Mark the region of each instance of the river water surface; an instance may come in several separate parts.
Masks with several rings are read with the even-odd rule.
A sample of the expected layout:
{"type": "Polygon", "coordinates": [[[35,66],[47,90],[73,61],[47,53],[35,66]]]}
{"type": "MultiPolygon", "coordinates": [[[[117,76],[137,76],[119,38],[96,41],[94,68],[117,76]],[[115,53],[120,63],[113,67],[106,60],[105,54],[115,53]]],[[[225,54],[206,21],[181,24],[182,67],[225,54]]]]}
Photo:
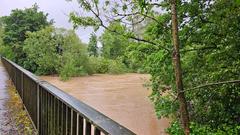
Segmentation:
{"type": "Polygon", "coordinates": [[[51,83],[73,96],[89,105],[129,129],[139,135],[165,135],[164,129],[169,126],[169,121],[166,119],[157,119],[156,114],[155,116],[154,108],[148,97],[151,91],[142,86],[149,79],[149,75],[143,74],[134,74],[112,75],[97,75],[82,77],[75,77],[68,81],[64,82],[60,81],[58,77],[50,76],[46,76],[40,77],[43,79],[51,83]]]}

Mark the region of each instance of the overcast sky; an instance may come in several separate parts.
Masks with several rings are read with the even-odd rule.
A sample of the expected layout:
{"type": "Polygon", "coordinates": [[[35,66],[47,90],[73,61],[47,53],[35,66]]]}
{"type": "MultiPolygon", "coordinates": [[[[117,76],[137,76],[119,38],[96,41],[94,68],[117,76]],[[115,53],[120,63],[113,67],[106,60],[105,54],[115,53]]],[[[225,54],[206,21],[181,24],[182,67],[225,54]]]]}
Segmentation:
{"type": "MultiPolygon", "coordinates": [[[[17,8],[20,9],[28,8],[31,7],[36,2],[40,9],[40,11],[44,11],[45,13],[49,13],[48,19],[54,19],[55,23],[54,25],[57,27],[61,27],[69,29],[72,29],[72,26],[70,22],[69,24],[69,19],[67,15],[72,11],[77,11],[81,13],[82,13],[81,8],[80,10],[79,6],[76,1],[68,2],[64,0],[0,0],[0,16],[5,16],[10,14],[12,12],[10,11],[17,8]]],[[[87,29],[81,28],[79,28],[76,32],[79,36],[82,41],[86,43],[88,43],[89,39],[89,35],[94,31],[90,28],[85,28],[87,29]]]]}

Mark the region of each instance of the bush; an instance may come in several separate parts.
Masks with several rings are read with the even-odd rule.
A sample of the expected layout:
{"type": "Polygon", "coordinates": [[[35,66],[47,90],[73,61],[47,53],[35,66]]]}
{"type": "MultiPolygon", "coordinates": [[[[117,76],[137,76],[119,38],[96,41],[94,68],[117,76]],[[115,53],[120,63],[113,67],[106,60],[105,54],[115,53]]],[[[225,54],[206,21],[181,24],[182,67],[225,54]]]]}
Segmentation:
{"type": "Polygon", "coordinates": [[[127,71],[126,67],[121,61],[117,60],[109,60],[108,71],[108,73],[113,74],[118,74],[123,73],[127,71]]]}
{"type": "Polygon", "coordinates": [[[112,60],[101,57],[90,57],[90,62],[92,67],[94,71],[94,73],[99,73],[103,74],[105,73],[114,74],[118,74],[122,73],[127,72],[127,69],[125,65],[119,60],[112,60]]]}
{"type": "Polygon", "coordinates": [[[0,55],[1,55],[9,59],[14,61],[15,57],[15,55],[10,46],[4,45],[0,45],[0,55]]]}
{"type": "Polygon", "coordinates": [[[75,63],[71,61],[67,63],[61,68],[60,73],[60,78],[65,81],[66,80],[67,80],[71,77],[78,76],[82,76],[87,74],[86,71],[85,72],[82,66],[78,67],[77,67],[73,64],[75,63]]]}
{"type": "Polygon", "coordinates": [[[60,57],[56,50],[56,45],[59,43],[53,38],[52,37],[52,33],[54,32],[54,28],[50,27],[48,27],[46,28],[36,32],[28,32],[27,35],[28,37],[24,42],[23,50],[26,55],[27,56],[25,61],[23,63],[24,68],[25,68],[39,75],[46,75],[53,74],[57,73],[57,68],[58,68],[60,64],[59,61],[59,57],[60,57]]]}
{"type": "Polygon", "coordinates": [[[91,74],[94,72],[89,64],[86,47],[80,40],[76,34],[72,30],[58,29],[51,27],[47,27],[37,32],[30,32],[27,34],[28,38],[24,41],[24,45],[23,50],[27,57],[23,64],[25,68],[39,75],[59,74],[62,80],[66,80],[71,77],[91,74]]]}
{"type": "Polygon", "coordinates": [[[62,59],[62,64],[59,69],[59,72],[58,70],[61,79],[63,80],[67,80],[71,77],[82,76],[86,75],[91,74],[92,71],[89,69],[88,68],[88,61],[87,57],[82,56],[78,56],[81,54],[73,53],[71,53],[67,52],[63,54],[62,59]]]}
{"type": "Polygon", "coordinates": [[[93,65],[94,73],[102,73],[103,74],[108,72],[109,60],[106,59],[102,57],[92,57],[90,58],[91,60],[92,65],[91,63],[92,67],[93,65]]]}

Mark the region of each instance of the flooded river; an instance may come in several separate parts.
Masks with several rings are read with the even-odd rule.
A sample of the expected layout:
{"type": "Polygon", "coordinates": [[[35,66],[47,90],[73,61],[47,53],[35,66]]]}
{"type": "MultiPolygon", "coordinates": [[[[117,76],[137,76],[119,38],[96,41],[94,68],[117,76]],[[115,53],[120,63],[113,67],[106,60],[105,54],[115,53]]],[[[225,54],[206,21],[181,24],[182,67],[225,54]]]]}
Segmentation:
{"type": "Polygon", "coordinates": [[[66,82],[60,81],[58,77],[48,76],[40,77],[43,79],[55,85],[71,95],[75,97],[89,105],[126,127],[139,135],[165,135],[164,129],[168,127],[169,123],[168,119],[158,119],[155,115],[154,108],[148,97],[148,95],[152,92],[143,86],[144,82],[149,79],[149,75],[143,74],[134,74],[112,75],[108,75],[97,75],[82,77],[76,77],[66,82]]]}

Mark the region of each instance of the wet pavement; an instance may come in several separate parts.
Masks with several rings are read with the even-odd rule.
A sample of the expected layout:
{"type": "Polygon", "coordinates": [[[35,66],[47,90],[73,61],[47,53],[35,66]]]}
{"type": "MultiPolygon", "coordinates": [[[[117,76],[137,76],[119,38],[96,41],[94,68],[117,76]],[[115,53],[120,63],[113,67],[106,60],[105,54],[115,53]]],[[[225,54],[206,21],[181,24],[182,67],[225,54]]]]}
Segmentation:
{"type": "Polygon", "coordinates": [[[169,126],[169,120],[165,119],[157,119],[154,111],[154,107],[148,97],[152,90],[147,90],[147,88],[143,87],[145,80],[149,80],[150,76],[145,74],[134,74],[130,74],[116,75],[97,75],[82,77],[75,77],[70,80],[66,82],[60,81],[58,77],[50,76],[40,77],[55,85],[71,95],[75,97],[89,105],[124,126],[131,130],[139,135],[165,135],[164,129],[169,126]]]}
{"type": "Polygon", "coordinates": [[[6,105],[9,99],[9,95],[7,90],[8,84],[8,77],[6,72],[0,60],[0,135],[9,135],[16,134],[16,130],[14,122],[12,121],[10,116],[9,115],[9,111],[6,105]]]}

